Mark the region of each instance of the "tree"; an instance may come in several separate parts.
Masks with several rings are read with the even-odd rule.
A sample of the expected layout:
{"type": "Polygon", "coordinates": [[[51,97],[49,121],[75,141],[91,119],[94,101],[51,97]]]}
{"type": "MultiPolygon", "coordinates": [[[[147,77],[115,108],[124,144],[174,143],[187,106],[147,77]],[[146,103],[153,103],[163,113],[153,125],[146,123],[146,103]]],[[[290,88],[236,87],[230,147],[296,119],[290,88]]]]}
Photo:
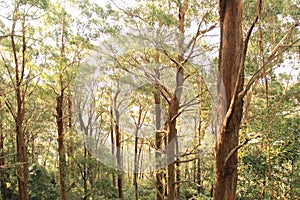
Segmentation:
{"type": "Polygon", "coordinates": [[[214,199],[218,200],[219,199],[231,200],[236,199],[237,171],[238,158],[237,153],[234,149],[238,146],[239,136],[238,136],[242,114],[242,108],[243,104],[241,100],[237,98],[237,94],[241,91],[243,86],[242,53],[243,44],[242,27],[242,0],[232,0],[228,1],[224,0],[220,0],[220,23],[221,35],[219,61],[219,68],[221,80],[219,80],[218,90],[219,96],[219,121],[220,125],[218,131],[216,146],[216,167],[215,184],[214,199]],[[226,114],[225,118],[222,116],[226,114]]]}
{"type": "Polygon", "coordinates": [[[5,140],[4,125],[3,126],[4,118],[3,120],[4,112],[4,105],[1,99],[0,102],[0,145],[1,153],[0,166],[4,167],[2,168],[4,169],[0,169],[1,171],[1,189],[2,199],[5,200],[7,199],[7,177],[6,179],[7,174],[5,166],[6,166],[5,151],[4,144],[5,140]]]}
{"type": "Polygon", "coordinates": [[[219,68],[221,80],[218,83],[219,107],[218,132],[216,146],[216,163],[215,184],[214,199],[236,199],[237,176],[238,154],[238,149],[240,148],[250,140],[246,139],[243,143],[239,144],[239,131],[243,112],[242,110],[244,97],[254,82],[262,75],[266,78],[266,66],[274,57],[278,53],[280,46],[286,41],[288,37],[297,25],[293,24],[286,34],[276,46],[272,50],[269,56],[263,61],[258,70],[244,87],[244,64],[246,56],[249,39],[256,21],[260,18],[261,6],[260,2],[258,2],[258,13],[247,34],[243,42],[242,27],[242,13],[243,5],[241,0],[220,0],[219,3],[220,25],[221,35],[219,58],[219,68]]]}
{"type": "MultiPolygon", "coordinates": [[[[11,26],[10,28],[3,26],[1,31],[5,32],[5,37],[1,38],[6,40],[2,48],[6,49],[5,53],[1,53],[1,57],[6,71],[7,77],[10,82],[10,85],[15,95],[13,100],[7,97],[10,92],[6,94],[1,94],[1,97],[4,97],[4,101],[14,120],[15,125],[17,157],[16,155],[17,168],[16,173],[18,179],[18,188],[19,198],[26,200],[29,198],[28,191],[29,165],[27,139],[29,135],[27,131],[30,115],[28,115],[27,105],[29,104],[31,96],[34,92],[34,78],[35,76],[33,66],[31,62],[34,56],[31,50],[31,45],[34,46],[36,41],[29,37],[33,27],[30,23],[39,19],[43,9],[47,8],[47,1],[41,1],[37,2],[31,1],[26,2],[20,1],[14,1],[14,3],[7,9],[5,19],[11,26]],[[10,38],[10,45],[8,45],[6,38],[10,38]]],[[[5,6],[2,1],[0,6],[5,6]]]]}

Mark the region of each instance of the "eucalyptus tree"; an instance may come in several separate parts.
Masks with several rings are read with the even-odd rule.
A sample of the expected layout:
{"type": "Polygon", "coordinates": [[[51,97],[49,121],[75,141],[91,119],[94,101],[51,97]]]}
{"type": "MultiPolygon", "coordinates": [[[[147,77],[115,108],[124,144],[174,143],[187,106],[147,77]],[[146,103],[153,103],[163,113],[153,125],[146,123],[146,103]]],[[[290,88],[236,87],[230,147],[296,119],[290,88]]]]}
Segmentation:
{"type": "Polygon", "coordinates": [[[87,1],[80,2],[74,1],[53,1],[50,5],[47,14],[44,19],[43,28],[44,26],[43,34],[45,38],[45,41],[43,54],[47,62],[45,66],[45,73],[44,73],[47,84],[52,90],[53,93],[52,98],[56,98],[56,101],[52,103],[55,108],[55,112],[57,131],[59,163],[61,199],[67,199],[67,165],[66,144],[67,138],[65,137],[67,133],[71,133],[73,128],[72,94],[73,84],[79,66],[83,60],[93,48],[92,42],[96,42],[99,33],[95,26],[102,18],[102,8],[87,1]],[[69,124],[66,128],[65,124],[69,124]]]}
{"type": "MultiPolygon", "coordinates": [[[[294,23],[288,28],[277,44],[275,43],[273,49],[266,54],[262,50],[260,55],[256,55],[258,59],[261,55],[262,61],[258,62],[259,66],[254,74],[244,86],[244,66],[247,53],[248,44],[251,34],[256,23],[258,21],[260,32],[262,19],[261,17],[262,7],[261,1],[257,1],[257,11],[251,26],[243,41],[242,26],[243,22],[242,18],[243,2],[238,0],[234,1],[219,0],[219,7],[221,34],[219,61],[219,68],[221,76],[221,81],[224,85],[224,87],[219,86],[219,124],[216,148],[216,166],[214,199],[236,199],[237,176],[238,154],[238,150],[250,140],[246,137],[245,141],[239,144],[239,131],[243,113],[242,109],[243,105],[243,99],[254,83],[259,77],[263,76],[265,81],[267,97],[268,91],[266,73],[272,70],[270,63],[274,58],[282,53],[288,47],[295,42],[292,36],[298,23],[294,23]],[[287,42],[287,46],[283,45],[287,42]]],[[[261,43],[263,38],[260,36],[261,43]]],[[[268,124],[268,133],[270,129],[268,124]]],[[[272,171],[269,168],[269,173],[272,171]]],[[[268,98],[265,100],[268,102],[268,98]]]]}
{"type": "Polygon", "coordinates": [[[5,37],[1,37],[2,43],[1,59],[4,67],[4,77],[11,91],[0,95],[4,100],[4,101],[13,118],[15,124],[16,142],[16,150],[17,154],[16,159],[17,164],[16,168],[16,172],[18,179],[18,188],[19,198],[26,200],[29,198],[28,191],[29,165],[27,143],[27,139],[29,136],[27,132],[27,126],[30,121],[31,116],[28,112],[27,106],[34,92],[36,81],[35,77],[37,73],[34,67],[36,63],[34,62],[36,57],[34,49],[36,46],[36,38],[32,37],[34,27],[34,23],[38,23],[48,4],[47,1],[14,1],[10,3],[6,2],[1,2],[1,6],[4,10],[1,21],[1,32],[4,33],[5,37]],[[13,98],[9,98],[9,95],[13,95],[13,98]]]}
{"type": "MultiPolygon", "coordinates": [[[[215,10],[213,4],[203,2],[199,3],[186,1],[158,1],[156,2],[148,2],[142,4],[138,2],[129,7],[115,3],[114,5],[122,17],[120,20],[125,24],[124,30],[119,33],[110,44],[110,48],[106,49],[106,56],[113,58],[117,63],[117,67],[137,77],[144,77],[145,84],[150,82],[156,107],[156,126],[155,133],[156,137],[157,161],[159,162],[161,154],[158,153],[162,148],[163,140],[168,141],[166,146],[168,153],[168,190],[167,194],[169,199],[175,199],[175,195],[180,199],[180,177],[179,156],[174,156],[180,154],[177,138],[177,128],[178,122],[177,118],[192,105],[199,100],[197,94],[191,97],[187,95],[190,91],[184,91],[184,87],[189,87],[188,79],[199,72],[193,68],[194,59],[198,54],[203,55],[204,48],[200,46],[206,44],[202,37],[216,26],[215,21],[215,10]],[[161,109],[162,105],[167,105],[166,112],[167,116],[162,124],[161,109]],[[176,162],[177,169],[175,172],[175,163],[176,162]],[[187,101],[187,97],[192,99],[187,101]]],[[[163,191],[161,171],[157,171],[157,199],[163,199],[165,195],[163,191]]],[[[196,63],[197,66],[202,66],[203,63],[196,63]]]]}

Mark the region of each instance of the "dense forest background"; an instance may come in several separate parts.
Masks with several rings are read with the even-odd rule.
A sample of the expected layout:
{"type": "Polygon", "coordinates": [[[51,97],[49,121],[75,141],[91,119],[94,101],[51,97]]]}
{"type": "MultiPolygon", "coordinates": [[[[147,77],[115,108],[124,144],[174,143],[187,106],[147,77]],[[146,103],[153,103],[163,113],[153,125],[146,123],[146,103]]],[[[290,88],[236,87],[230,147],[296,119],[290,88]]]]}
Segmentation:
{"type": "Polygon", "coordinates": [[[170,199],[300,199],[300,138],[300,37],[299,28],[300,12],[299,1],[261,0],[222,0],[218,1],[188,0],[132,0],[128,1],[48,0],[0,0],[0,173],[1,199],[5,200],[106,199],[170,199]]]}

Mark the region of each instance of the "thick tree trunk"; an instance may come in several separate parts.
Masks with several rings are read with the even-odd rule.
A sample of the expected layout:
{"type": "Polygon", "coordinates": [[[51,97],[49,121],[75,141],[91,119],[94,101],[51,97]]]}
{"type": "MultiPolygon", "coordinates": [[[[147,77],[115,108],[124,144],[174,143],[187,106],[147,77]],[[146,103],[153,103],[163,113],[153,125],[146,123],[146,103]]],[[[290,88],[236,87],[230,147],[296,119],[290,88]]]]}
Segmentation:
{"type": "Polygon", "coordinates": [[[239,135],[238,137],[242,114],[242,100],[237,98],[237,94],[242,90],[243,84],[242,54],[243,43],[242,32],[242,0],[220,0],[220,17],[221,39],[219,61],[219,68],[221,79],[218,86],[219,100],[219,123],[216,147],[216,168],[215,177],[214,200],[236,200],[237,175],[238,155],[237,148],[239,141],[239,135]]]}
{"type": "Polygon", "coordinates": [[[62,92],[58,97],[57,95],[56,118],[57,127],[58,139],[58,145],[59,161],[59,165],[60,193],[60,199],[62,200],[66,200],[66,157],[65,153],[64,134],[63,114],[63,105],[64,93],[62,92]]]}
{"type": "Polygon", "coordinates": [[[169,103],[169,111],[168,109],[169,117],[169,122],[168,143],[167,153],[168,159],[168,195],[167,193],[168,200],[174,200],[175,198],[175,160],[176,162],[175,155],[175,146],[177,142],[176,141],[177,134],[176,123],[178,115],[180,100],[183,89],[184,75],[184,71],[182,67],[179,67],[178,72],[177,70],[176,84],[176,88],[173,96],[169,103]]]}
{"type": "Polygon", "coordinates": [[[168,200],[174,200],[175,198],[175,138],[177,134],[176,123],[176,118],[175,118],[178,113],[179,107],[179,100],[175,97],[170,101],[169,110],[169,124],[168,143],[168,153],[167,151],[168,159],[168,195],[167,193],[168,200]]]}

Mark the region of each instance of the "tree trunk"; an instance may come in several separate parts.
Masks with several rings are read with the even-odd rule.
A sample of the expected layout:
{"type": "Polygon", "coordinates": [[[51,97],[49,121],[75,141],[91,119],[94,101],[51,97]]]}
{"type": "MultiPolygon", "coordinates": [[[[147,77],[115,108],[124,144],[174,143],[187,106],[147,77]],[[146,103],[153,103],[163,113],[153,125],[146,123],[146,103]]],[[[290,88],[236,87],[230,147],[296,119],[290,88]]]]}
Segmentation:
{"type": "Polygon", "coordinates": [[[64,95],[63,90],[59,96],[57,96],[56,119],[57,126],[58,140],[59,165],[60,187],[60,199],[62,200],[66,200],[66,157],[65,152],[64,137],[64,133],[63,114],[63,103],[64,95]]]}
{"type": "MultiPolygon", "coordinates": [[[[85,145],[84,150],[84,156],[83,171],[83,184],[84,196],[83,200],[87,200],[88,196],[88,174],[87,170],[88,171],[87,167],[88,151],[85,145]]],[[[86,135],[88,134],[86,133],[85,133],[86,135]]]]}
{"type": "MultiPolygon", "coordinates": [[[[180,200],[180,186],[181,176],[180,165],[180,161],[178,157],[177,156],[176,163],[176,184],[177,182],[176,189],[176,199],[180,200]]],[[[176,155],[180,154],[179,153],[179,144],[177,134],[176,134],[175,138],[176,144],[175,142],[176,148],[176,155]]]]}
{"type": "MultiPolygon", "coordinates": [[[[0,123],[0,143],[1,153],[0,166],[4,166],[2,170],[1,168],[1,189],[2,199],[5,200],[7,199],[7,186],[6,179],[7,175],[5,166],[6,162],[5,157],[4,140],[5,138],[3,134],[3,125],[1,121],[0,123]]],[[[1,115],[1,119],[2,121],[2,117],[1,115]]]]}
{"type": "Polygon", "coordinates": [[[19,194],[19,198],[23,200],[28,200],[28,182],[29,174],[28,163],[27,150],[23,128],[23,121],[25,113],[24,99],[22,100],[20,88],[17,88],[17,101],[18,107],[16,123],[16,130],[17,150],[17,163],[20,163],[20,165],[17,169],[18,183],[19,194]]]}
{"type": "MultiPolygon", "coordinates": [[[[156,89],[154,93],[155,111],[155,146],[156,150],[155,154],[156,164],[156,199],[159,200],[163,200],[164,198],[164,191],[162,179],[162,171],[160,171],[160,167],[162,166],[161,159],[161,153],[160,151],[162,147],[162,141],[163,137],[161,131],[160,133],[161,125],[161,102],[160,95],[159,84],[155,84],[156,89]]],[[[159,69],[155,69],[155,76],[157,80],[160,80],[160,76],[159,69]]]]}
{"type": "Polygon", "coordinates": [[[122,139],[119,127],[119,121],[120,115],[117,107],[117,99],[120,92],[119,88],[119,84],[115,95],[113,100],[114,102],[115,120],[115,131],[116,137],[115,135],[116,141],[116,152],[118,171],[117,181],[118,187],[118,195],[119,199],[123,200],[123,169],[122,146],[121,141],[122,139]]]}
{"type": "MultiPolygon", "coordinates": [[[[113,113],[113,98],[111,94],[110,96],[111,103],[110,108],[110,126],[111,142],[111,152],[114,157],[115,154],[115,147],[114,134],[114,130],[113,113]]],[[[114,172],[112,172],[112,179],[113,187],[116,187],[116,176],[114,172]]]]}
{"type": "MultiPolygon", "coordinates": [[[[73,105],[72,94],[71,90],[68,90],[68,94],[67,98],[68,104],[68,124],[69,136],[70,140],[68,146],[68,157],[69,157],[73,156],[74,152],[74,146],[73,133],[72,128],[73,130],[73,105]]],[[[71,166],[72,164],[71,159],[68,159],[70,164],[71,166]]]]}
{"type": "Polygon", "coordinates": [[[175,160],[176,162],[175,155],[175,147],[177,134],[176,123],[178,115],[179,107],[180,100],[183,88],[184,77],[183,76],[183,71],[184,71],[182,67],[179,67],[178,72],[177,70],[176,84],[176,88],[173,96],[169,103],[169,123],[168,142],[168,146],[167,150],[168,160],[168,195],[167,193],[168,200],[174,200],[175,198],[175,160]]]}
{"type": "Polygon", "coordinates": [[[116,137],[116,144],[117,150],[116,155],[117,159],[118,171],[119,169],[117,181],[118,185],[118,195],[119,199],[123,200],[123,174],[122,168],[123,170],[122,154],[121,149],[122,151],[121,142],[121,137],[120,133],[119,126],[117,123],[115,127],[116,137]]]}
{"type": "Polygon", "coordinates": [[[177,98],[175,97],[171,99],[169,107],[169,124],[168,143],[168,153],[167,151],[168,159],[168,195],[167,193],[168,200],[174,200],[175,198],[175,138],[177,134],[176,123],[176,119],[177,118],[173,119],[178,113],[179,106],[179,102],[177,98]]]}
{"type": "Polygon", "coordinates": [[[135,143],[134,147],[135,145],[134,152],[134,172],[133,183],[135,190],[135,199],[138,200],[138,186],[137,179],[139,171],[138,166],[138,140],[139,142],[138,134],[141,118],[141,105],[140,107],[139,114],[137,123],[134,125],[136,125],[135,130],[135,143]]]}
{"type": "Polygon", "coordinates": [[[219,68],[221,79],[218,83],[218,88],[219,102],[218,108],[219,117],[218,121],[219,123],[216,147],[216,166],[215,179],[214,200],[236,200],[237,174],[238,157],[237,148],[239,141],[239,135],[238,137],[242,114],[242,100],[237,97],[243,86],[242,51],[243,46],[242,29],[242,0],[220,0],[220,18],[221,38],[219,60],[219,68]],[[223,118],[223,113],[225,117],[223,118]]]}
{"type": "Polygon", "coordinates": [[[18,58],[18,52],[15,41],[15,32],[16,20],[14,15],[14,21],[13,21],[11,41],[12,47],[15,66],[15,85],[16,83],[15,89],[17,109],[16,110],[16,115],[10,106],[9,108],[14,118],[16,127],[15,128],[16,132],[17,154],[16,161],[20,164],[17,168],[18,186],[19,199],[28,200],[28,182],[29,174],[28,161],[28,157],[25,136],[23,124],[24,120],[25,112],[25,98],[26,92],[22,89],[22,85],[24,80],[24,74],[26,63],[26,52],[27,48],[25,32],[25,21],[22,21],[22,47],[21,45],[22,54],[21,63],[18,58]]]}

